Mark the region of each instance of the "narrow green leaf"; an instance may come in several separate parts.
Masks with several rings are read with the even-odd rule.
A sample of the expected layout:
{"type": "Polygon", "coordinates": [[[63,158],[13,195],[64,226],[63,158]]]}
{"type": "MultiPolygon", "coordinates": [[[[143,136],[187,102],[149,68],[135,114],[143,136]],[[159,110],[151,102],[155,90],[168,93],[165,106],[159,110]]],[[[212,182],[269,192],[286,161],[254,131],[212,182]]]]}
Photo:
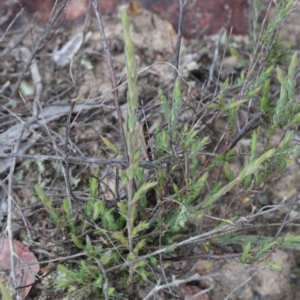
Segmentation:
{"type": "Polygon", "coordinates": [[[86,248],[85,246],[86,250],[87,251],[91,251],[93,249],[93,245],[92,244],[89,236],[87,234],[86,237],[86,248]]]}
{"type": "Polygon", "coordinates": [[[47,197],[40,185],[36,184],[35,187],[35,191],[38,196],[42,201],[44,204],[46,208],[52,208],[52,199],[49,197],[47,197]]]}
{"type": "Polygon", "coordinates": [[[228,110],[239,107],[244,103],[248,101],[248,99],[244,99],[244,100],[235,101],[227,106],[224,107],[225,110],[228,110]]]}
{"type": "Polygon", "coordinates": [[[138,272],[144,281],[147,281],[149,275],[147,271],[146,272],[145,268],[142,268],[138,270],[138,272]]]}
{"type": "Polygon", "coordinates": [[[232,158],[234,158],[236,153],[236,149],[232,149],[228,151],[225,156],[225,161],[229,162],[232,158]]]}
{"type": "Polygon", "coordinates": [[[179,193],[179,188],[178,187],[174,182],[173,184],[173,188],[176,194],[179,193]]]}
{"type": "Polygon", "coordinates": [[[93,220],[97,219],[102,211],[103,214],[105,210],[104,209],[104,205],[103,201],[96,201],[93,205],[93,220]]]}
{"type": "Polygon", "coordinates": [[[104,144],[111,150],[115,153],[119,155],[121,155],[121,150],[116,147],[105,137],[100,135],[101,138],[104,144]]]}
{"type": "Polygon", "coordinates": [[[173,100],[177,110],[179,109],[179,107],[178,105],[182,104],[181,103],[182,97],[181,93],[180,80],[178,77],[175,82],[174,88],[173,91],[173,100]]]}
{"type": "Polygon", "coordinates": [[[221,86],[220,91],[222,93],[226,90],[229,84],[229,79],[228,76],[221,86]]]}
{"type": "Polygon", "coordinates": [[[220,110],[220,108],[219,104],[215,103],[211,103],[207,105],[207,108],[213,109],[220,110]]]}
{"type": "Polygon", "coordinates": [[[244,248],[242,255],[240,259],[241,262],[244,263],[248,263],[248,262],[252,255],[250,253],[251,247],[251,243],[248,243],[244,248]]]}
{"type": "Polygon", "coordinates": [[[120,175],[122,182],[123,183],[125,187],[127,187],[129,182],[129,179],[126,173],[122,170],[120,170],[120,175]]]}
{"type": "Polygon", "coordinates": [[[67,268],[63,265],[59,264],[57,267],[58,271],[59,271],[71,277],[74,277],[74,273],[67,268]]]}
{"type": "Polygon", "coordinates": [[[135,237],[139,232],[143,230],[148,229],[149,225],[150,224],[145,221],[141,221],[138,225],[133,228],[132,233],[133,237],[135,237]]]}
{"type": "MultiPolygon", "coordinates": [[[[133,253],[129,253],[127,256],[127,261],[130,261],[135,259],[136,257],[137,256],[133,253]]],[[[137,264],[139,267],[139,262],[137,262],[134,266],[136,267],[137,264]]],[[[141,261],[140,265],[144,265],[141,261]]]]}
{"type": "Polygon", "coordinates": [[[278,264],[272,262],[272,264],[270,265],[273,270],[280,271],[282,270],[282,267],[278,264]]]}
{"type": "Polygon", "coordinates": [[[246,95],[250,98],[251,98],[255,96],[261,91],[262,87],[263,86],[260,86],[254,89],[254,90],[249,93],[249,95],[246,95]]]}
{"type": "Polygon", "coordinates": [[[288,148],[290,142],[294,135],[294,131],[290,131],[285,135],[282,145],[282,149],[285,150],[288,148]]]}
{"type": "Polygon", "coordinates": [[[139,151],[135,151],[134,156],[133,154],[133,159],[132,164],[136,166],[137,167],[138,167],[140,156],[140,152],[139,151]]]}
{"type": "Polygon", "coordinates": [[[85,249],[85,247],[79,240],[75,234],[71,234],[71,237],[73,242],[76,247],[81,249],[85,249]]]}
{"type": "Polygon", "coordinates": [[[295,52],[292,57],[289,67],[288,72],[288,77],[292,79],[294,77],[296,66],[297,68],[297,52],[295,52]]]}
{"type": "Polygon", "coordinates": [[[244,247],[243,254],[241,255],[246,256],[248,256],[249,252],[250,254],[251,247],[251,243],[249,243],[244,247]]]}
{"type": "Polygon", "coordinates": [[[64,199],[63,202],[63,208],[65,213],[68,220],[69,222],[72,218],[71,209],[71,207],[69,199],[64,199]]]}
{"type": "MultiPolygon", "coordinates": [[[[147,261],[145,260],[139,260],[141,261],[137,261],[134,265],[135,268],[142,268],[146,266],[147,261]]],[[[133,260],[135,257],[134,255],[133,260]]]]}
{"type": "Polygon", "coordinates": [[[293,0],[290,0],[285,6],[283,10],[285,14],[291,13],[290,12],[291,8],[294,2],[293,0]]]}
{"type": "Polygon", "coordinates": [[[214,202],[227,193],[240,182],[239,176],[238,178],[236,178],[236,179],[224,186],[220,189],[216,191],[215,191],[205,198],[203,202],[200,205],[200,207],[205,208],[207,208],[213,204],[214,202]]]}
{"type": "Polygon", "coordinates": [[[159,96],[162,103],[162,105],[166,119],[167,119],[169,123],[171,119],[171,113],[170,106],[168,102],[166,97],[163,94],[163,92],[161,88],[159,88],[158,91],[159,96]]]}
{"type": "Polygon", "coordinates": [[[135,254],[139,254],[138,253],[140,250],[141,249],[146,245],[146,241],[147,240],[143,239],[139,241],[135,247],[133,251],[135,254]]]}
{"type": "Polygon", "coordinates": [[[135,178],[136,170],[136,166],[132,165],[130,165],[127,170],[128,179],[129,178],[135,178]]]}
{"type": "Polygon", "coordinates": [[[87,216],[89,217],[93,214],[94,208],[94,202],[92,199],[88,201],[85,206],[85,211],[87,216]]]}
{"type": "Polygon", "coordinates": [[[300,113],[296,113],[298,114],[294,115],[291,121],[291,125],[292,125],[296,124],[300,122],[300,113]]]}
{"type": "Polygon", "coordinates": [[[247,165],[244,169],[240,174],[238,178],[242,181],[245,177],[246,176],[250,175],[258,171],[259,167],[267,160],[274,156],[276,152],[276,149],[271,149],[266,152],[259,158],[253,162],[247,165]]]}
{"type": "Polygon", "coordinates": [[[126,220],[128,219],[127,212],[127,208],[126,203],[122,202],[118,202],[117,204],[119,211],[119,212],[126,220]]]}
{"type": "Polygon", "coordinates": [[[97,196],[98,190],[98,178],[97,180],[98,174],[94,174],[96,175],[91,178],[90,179],[90,198],[95,198],[97,196]]]}
{"type": "Polygon", "coordinates": [[[1,295],[3,296],[4,300],[13,300],[13,299],[6,288],[4,284],[0,281],[0,287],[1,295]]]}
{"type": "Polygon", "coordinates": [[[234,180],[234,176],[230,169],[229,163],[227,162],[225,162],[223,166],[223,168],[225,175],[229,181],[233,181],[234,180]]]}
{"type": "Polygon", "coordinates": [[[153,266],[157,266],[157,259],[153,256],[151,256],[150,259],[150,261],[153,266]]]}
{"type": "Polygon", "coordinates": [[[116,240],[120,241],[123,246],[128,247],[128,243],[127,238],[125,238],[123,233],[120,231],[116,232],[115,233],[114,231],[113,236],[116,240]]]}
{"type": "Polygon", "coordinates": [[[289,235],[284,238],[284,242],[296,243],[300,243],[300,235],[289,235]]]}
{"type": "Polygon", "coordinates": [[[273,65],[269,67],[266,72],[267,75],[270,76],[274,69],[274,66],[273,65]]]}
{"type": "Polygon", "coordinates": [[[278,65],[276,69],[277,75],[277,77],[281,85],[283,85],[285,81],[285,79],[282,71],[278,65]]]}
{"type": "Polygon", "coordinates": [[[108,291],[108,295],[111,296],[113,296],[115,293],[115,288],[111,287],[109,287],[108,291]]]}
{"type": "Polygon", "coordinates": [[[260,245],[260,246],[257,252],[256,253],[256,257],[259,258],[274,246],[279,242],[276,241],[272,241],[274,242],[268,242],[264,244],[260,245]]]}
{"type": "Polygon", "coordinates": [[[152,188],[157,185],[157,182],[147,182],[146,184],[145,182],[135,194],[132,200],[133,204],[134,203],[139,200],[142,196],[146,194],[148,190],[152,188]]]}
{"type": "Polygon", "coordinates": [[[173,252],[177,247],[177,243],[175,243],[171,245],[166,248],[166,252],[173,252]]]}
{"type": "Polygon", "coordinates": [[[102,214],[102,219],[103,225],[106,229],[111,230],[117,229],[116,228],[116,222],[113,214],[114,210],[114,208],[112,208],[106,211],[102,214]]]}
{"type": "Polygon", "coordinates": [[[258,136],[257,135],[257,131],[255,130],[252,135],[251,146],[251,153],[250,162],[254,161],[255,157],[256,159],[257,153],[257,140],[258,136]]]}
{"type": "Polygon", "coordinates": [[[104,265],[108,264],[111,259],[111,256],[112,252],[113,251],[109,250],[107,251],[102,255],[101,256],[100,260],[103,265],[104,265]]]}
{"type": "Polygon", "coordinates": [[[244,60],[242,56],[240,55],[236,49],[231,47],[229,50],[230,50],[231,55],[236,57],[240,60],[244,60]]]}

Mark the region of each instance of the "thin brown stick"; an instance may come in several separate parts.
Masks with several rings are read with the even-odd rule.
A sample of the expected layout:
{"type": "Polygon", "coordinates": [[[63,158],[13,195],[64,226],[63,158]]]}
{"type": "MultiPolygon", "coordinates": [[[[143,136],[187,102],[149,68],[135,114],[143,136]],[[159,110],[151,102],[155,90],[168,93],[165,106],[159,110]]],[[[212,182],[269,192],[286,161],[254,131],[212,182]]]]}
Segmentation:
{"type": "Polygon", "coordinates": [[[114,99],[118,117],[118,124],[121,136],[124,151],[126,156],[127,162],[129,162],[128,154],[127,149],[125,138],[125,132],[123,126],[123,120],[121,111],[119,103],[117,84],[112,57],[109,49],[102,21],[101,13],[99,5],[98,0],[92,0],[92,5],[93,5],[97,21],[98,29],[100,33],[103,46],[106,56],[109,69],[110,75],[113,91],[114,99]]]}
{"type": "MultiPolygon", "coordinates": [[[[86,157],[81,158],[77,157],[68,156],[69,163],[84,165],[85,164],[90,164],[109,165],[121,168],[127,166],[127,163],[125,159],[101,159],[86,157]]],[[[0,153],[0,158],[13,158],[28,159],[46,161],[50,161],[65,162],[65,158],[61,156],[43,155],[33,155],[17,153],[0,153]]],[[[153,170],[160,168],[164,164],[174,161],[177,158],[172,158],[168,156],[159,159],[155,161],[140,160],[139,165],[142,168],[153,170]]]]}
{"type": "Polygon", "coordinates": [[[245,125],[239,134],[235,137],[232,140],[229,144],[226,150],[226,153],[230,150],[234,148],[237,143],[247,134],[251,131],[255,130],[262,122],[260,119],[262,115],[262,113],[260,113],[255,116],[247,123],[245,125]]]}
{"type": "Polygon", "coordinates": [[[178,27],[177,40],[175,49],[174,60],[174,67],[175,65],[174,74],[174,80],[176,80],[178,76],[179,59],[181,42],[182,34],[183,13],[185,4],[186,4],[186,0],[185,1],[181,0],[179,0],[179,20],[178,27]]]}
{"type": "MultiPolygon", "coordinates": [[[[64,155],[65,153],[64,161],[64,165],[62,165],[62,169],[65,179],[67,193],[69,197],[70,205],[71,203],[71,198],[76,204],[78,209],[80,203],[79,199],[73,193],[70,181],[69,166],[69,145],[68,147],[69,142],[71,122],[71,118],[75,105],[76,101],[72,101],[66,123],[66,134],[64,148],[64,155]]],[[[89,4],[84,24],[82,44],[81,44],[79,52],[79,61],[81,61],[83,54],[83,47],[86,33],[89,22],[90,16],[90,7],[91,3],[89,3],[89,4]]],[[[79,91],[79,82],[80,64],[77,64],[75,74],[75,79],[73,79],[73,85],[75,86],[74,99],[77,99],[79,91]]]]}
{"type": "Polygon", "coordinates": [[[207,294],[209,291],[213,289],[214,285],[211,275],[207,276],[202,276],[200,274],[196,274],[184,279],[178,279],[174,276],[173,275],[172,282],[164,284],[161,285],[159,280],[156,286],[148,293],[146,297],[144,297],[144,300],[153,299],[156,293],[167,288],[173,287],[177,287],[185,283],[194,281],[203,280],[205,279],[210,281],[211,283],[210,287],[201,291],[190,298],[184,298],[187,299],[200,299],[201,295],[207,294]],[[194,296],[199,296],[199,298],[194,298],[194,296]]]}
{"type": "Polygon", "coordinates": [[[300,188],[298,188],[296,196],[293,201],[292,201],[289,209],[285,216],[284,220],[283,221],[274,238],[273,241],[275,241],[277,240],[285,225],[287,225],[289,222],[289,218],[292,210],[296,204],[297,200],[299,196],[300,190],[300,188]]]}
{"type": "MultiPolygon", "coordinates": [[[[194,255],[184,256],[171,257],[163,258],[163,261],[181,261],[199,259],[212,259],[219,260],[219,259],[229,260],[241,257],[243,253],[231,253],[229,254],[216,255],[214,254],[198,254],[194,255]]],[[[270,250],[265,253],[273,253],[276,251],[272,250],[270,250]]],[[[249,253],[256,254],[256,251],[252,251],[249,253]]]]}
{"type": "Polygon", "coordinates": [[[23,13],[24,9],[23,7],[15,16],[13,20],[10,23],[3,34],[0,39],[0,43],[1,43],[6,35],[9,31],[12,26],[21,14],[23,13]]]}

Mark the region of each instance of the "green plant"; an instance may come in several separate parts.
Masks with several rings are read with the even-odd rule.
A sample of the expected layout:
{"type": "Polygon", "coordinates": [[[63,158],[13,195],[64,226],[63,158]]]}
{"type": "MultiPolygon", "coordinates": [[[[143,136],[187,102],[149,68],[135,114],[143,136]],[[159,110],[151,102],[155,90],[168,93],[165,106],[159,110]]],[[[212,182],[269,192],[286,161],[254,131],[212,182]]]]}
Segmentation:
{"type": "Polygon", "coordinates": [[[5,286],[1,281],[0,283],[0,287],[1,295],[3,296],[4,300],[11,300],[13,299],[10,294],[8,290],[7,290],[5,286]]]}
{"type": "MultiPolygon", "coordinates": [[[[73,215],[69,201],[64,199],[62,207],[55,207],[39,186],[36,186],[36,192],[42,201],[56,228],[72,241],[73,246],[85,255],[78,265],[59,265],[58,270],[60,275],[57,285],[58,289],[68,289],[69,295],[85,298],[110,299],[121,297],[115,278],[121,286],[137,282],[145,282],[149,279],[154,279],[158,264],[157,255],[176,250],[180,246],[195,242],[208,242],[212,239],[219,239],[223,243],[237,241],[244,247],[239,260],[244,263],[252,263],[266,259],[272,248],[290,245],[291,241],[298,242],[298,235],[281,240],[272,240],[269,236],[262,238],[238,234],[241,223],[249,221],[243,211],[257,190],[262,190],[272,176],[282,174],[293,155],[300,152],[299,146],[292,141],[294,133],[293,128],[300,120],[300,110],[295,98],[295,70],[298,58],[280,45],[276,37],[277,31],[291,11],[291,1],[278,1],[278,18],[259,34],[255,32],[252,53],[249,59],[242,58],[234,48],[231,53],[241,59],[245,68],[238,79],[231,84],[239,88],[239,92],[231,96],[229,78],[220,84],[215,96],[196,111],[186,106],[181,86],[182,81],[180,77],[176,79],[171,95],[165,95],[162,89],[158,90],[164,117],[163,123],[157,122],[150,154],[156,167],[149,171],[141,166],[142,157],[139,142],[140,125],[137,118],[138,104],[138,92],[137,71],[126,11],[122,12],[125,46],[128,87],[127,103],[128,111],[125,126],[125,146],[123,151],[105,136],[101,139],[112,155],[123,155],[127,165],[119,171],[119,178],[126,195],[125,200],[119,200],[113,207],[109,207],[104,199],[99,198],[98,173],[91,179],[89,185],[89,198],[81,214],[73,215]],[[226,126],[221,134],[203,130],[219,120],[226,120],[226,126]],[[241,157],[234,147],[246,135],[250,140],[246,152],[241,157]],[[253,119],[245,121],[245,128],[238,128],[241,112],[249,112],[250,108],[255,111],[253,119]],[[271,81],[277,81],[280,86],[279,99],[272,99],[270,89],[271,81]],[[202,234],[197,234],[199,223],[209,219],[209,225],[202,234]],[[239,170],[234,174],[230,165],[241,160],[239,170]],[[280,142],[274,145],[271,141],[275,134],[281,134],[280,142]],[[289,59],[289,67],[287,71],[277,66],[289,59]],[[190,116],[184,121],[180,118],[183,111],[190,116]],[[184,231],[188,223],[192,229],[188,234],[184,231]],[[218,210],[223,204],[226,208],[224,214],[218,210]],[[267,126],[262,134],[262,118],[267,126]],[[151,203],[149,199],[151,192],[155,200],[151,203]]],[[[266,260],[266,263],[278,269],[277,265],[266,260]]]]}

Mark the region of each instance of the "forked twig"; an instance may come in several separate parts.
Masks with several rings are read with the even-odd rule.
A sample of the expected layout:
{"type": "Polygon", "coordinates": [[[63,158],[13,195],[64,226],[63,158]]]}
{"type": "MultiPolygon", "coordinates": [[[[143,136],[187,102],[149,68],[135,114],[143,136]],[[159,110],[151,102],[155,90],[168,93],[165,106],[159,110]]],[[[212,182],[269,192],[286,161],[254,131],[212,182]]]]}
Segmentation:
{"type": "MultiPolygon", "coordinates": [[[[198,296],[203,295],[207,293],[211,290],[212,290],[214,286],[213,281],[210,275],[208,276],[202,276],[198,274],[195,274],[185,279],[176,279],[174,275],[173,280],[169,283],[165,283],[167,284],[160,285],[160,282],[157,283],[157,284],[148,294],[143,300],[148,300],[158,292],[169,287],[177,287],[185,283],[193,281],[202,280],[208,280],[212,282],[211,286],[208,288],[204,290],[203,290],[195,295],[193,296],[198,296]]],[[[188,299],[194,299],[194,297],[192,297],[188,299]]]]}

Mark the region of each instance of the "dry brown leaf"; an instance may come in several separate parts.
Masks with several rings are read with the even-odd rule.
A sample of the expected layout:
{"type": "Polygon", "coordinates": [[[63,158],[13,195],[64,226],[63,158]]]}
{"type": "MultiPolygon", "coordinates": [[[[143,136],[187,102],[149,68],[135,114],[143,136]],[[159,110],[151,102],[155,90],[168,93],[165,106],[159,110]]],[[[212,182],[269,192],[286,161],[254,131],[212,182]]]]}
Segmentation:
{"type": "MultiPolygon", "coordinates": [[[[13,239],[13,245],[16,259],[15,264],[15,271],[16,281],[18,286],[27,286],[19,290],[19,295],[24,299],[28,294],[32,286],[31,286],[35,281],[35,276],[39,271],[40,267],[37,259],[33,253],[21,242],[13,239]]],[[[11,250],[9,244],[9,237],[0,237],[0,268],[7,270],[11,268],[11,250]]]]}

